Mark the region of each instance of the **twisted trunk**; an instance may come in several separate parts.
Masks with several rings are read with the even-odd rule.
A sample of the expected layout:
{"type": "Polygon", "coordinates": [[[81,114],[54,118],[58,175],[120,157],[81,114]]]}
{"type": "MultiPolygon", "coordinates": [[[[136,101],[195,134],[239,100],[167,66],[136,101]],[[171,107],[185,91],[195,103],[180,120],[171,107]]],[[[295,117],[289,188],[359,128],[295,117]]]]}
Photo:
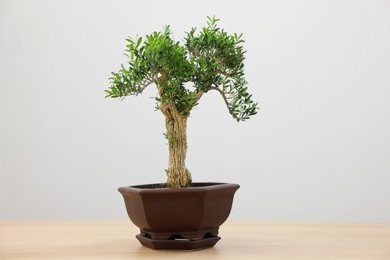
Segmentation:
{"type": "Polygon", "coordinates": [[[167,131],[166,136],[168,141],[169,147],[169,163],[167,173],[167,183],[168,187],[173,188],[187,187],[191,182],[191,175],[189,171],[185,166],[185,162],[187,150],[187,117],[180,114],[174,107],[167,105],[161,107],[161,111],[162,111],[166,118],[166,127],[167,131]]]}

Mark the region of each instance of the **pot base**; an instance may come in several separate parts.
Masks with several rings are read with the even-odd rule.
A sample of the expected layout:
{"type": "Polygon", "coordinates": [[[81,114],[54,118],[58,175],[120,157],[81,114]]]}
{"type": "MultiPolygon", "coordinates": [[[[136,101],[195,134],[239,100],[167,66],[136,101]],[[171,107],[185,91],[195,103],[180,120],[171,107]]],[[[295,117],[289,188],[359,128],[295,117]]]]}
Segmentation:
{"type": "Polygon", "coordinates": [[[218,236],[209,237],[194,241],[185,239],[171,239],[161,240],[153,239],[145,235],[141,234],[135,236],[143,246],[153,249],[169,249],[188,250],[192,250],[215,246],[214,245],[220,240],[220,237],[218,236]]]}

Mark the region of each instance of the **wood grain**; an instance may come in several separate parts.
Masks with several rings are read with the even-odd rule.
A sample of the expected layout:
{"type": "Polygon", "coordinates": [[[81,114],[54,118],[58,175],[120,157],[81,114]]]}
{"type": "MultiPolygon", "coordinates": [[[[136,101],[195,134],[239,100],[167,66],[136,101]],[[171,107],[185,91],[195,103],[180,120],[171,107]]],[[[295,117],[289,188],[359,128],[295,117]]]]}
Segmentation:
{"type": "Polygon", "coordinates": [[[292,223],[247,221],[227,222],[221,227],[220,232],[222,239],[214,248],[196,251],[183,251],[163,250],[155,251],[142,247],[134,237],[139,231],[128,221],[0,221],[0,260],[33,259],[45,260],[50,259],[113,259],[237,259],[265,259],[269,260],[278,259],[295,259],[306,260],[328,259],[337,260],[341,259],[360,260],[390,260],[390,224],[311,223],[299,222],[292,223]]]}

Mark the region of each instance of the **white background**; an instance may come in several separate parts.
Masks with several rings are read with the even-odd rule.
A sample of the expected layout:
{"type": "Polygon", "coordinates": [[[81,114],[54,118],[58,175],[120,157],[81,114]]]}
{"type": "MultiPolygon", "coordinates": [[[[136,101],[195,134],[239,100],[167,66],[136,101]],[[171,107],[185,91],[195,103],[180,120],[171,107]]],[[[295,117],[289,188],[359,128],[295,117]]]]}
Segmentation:
{"type": "Polygon", "coordinates": [[[222,181],[242,184],[236,195],[231,219],[390,222],[390,1],[179,1],[101,1],[1,0],[0,8],[0,219],[127,219],[122,198],[116,189],[120,186],[166,181],[164,170],[167,166],[167,147],[164,137],[164,119],[160,111],[154,112],[155,89],[152,85],[142,96],[127,98],[123,101],[103,98],[111,71],[117,71],[126,58],[123,54],[127,36],[144,35],[170,24],[176,40],[181,40],[192,26],[201,27],[206,23],[206,16],[215,15],[221,19],[220,26],[230,33],[243,33],[247,52],[246,73],[251,92],[261,108],[260,113],[247,122],[237,123],[230,117],[218,93],[209,93],[203,97],[198,107],[191,115],[188,125],[189,146],[187,165],[193,174],[194,181],[222,181]]]}

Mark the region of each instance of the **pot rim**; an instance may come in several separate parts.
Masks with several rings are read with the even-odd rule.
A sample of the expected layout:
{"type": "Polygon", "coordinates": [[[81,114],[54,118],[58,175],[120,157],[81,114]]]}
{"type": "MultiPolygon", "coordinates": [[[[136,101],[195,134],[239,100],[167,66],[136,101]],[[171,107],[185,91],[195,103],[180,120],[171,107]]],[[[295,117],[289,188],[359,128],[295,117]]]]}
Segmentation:
{"type": "Polygon", "coordinates": [[[146,186],[153,185],[159,185],[164,183],[143,184],[141,185],[126,186],[120,187],[117,190],[121,193],[174,193],[193,192],[209,190],[232,189],[236,190],[241,186],[234,183],[212,182],[192,182],[195,184],[204,184],[205,186],[186,187],[182,188],[169,188],[165,187],[161,188],[146,188],[146,186]]]}

